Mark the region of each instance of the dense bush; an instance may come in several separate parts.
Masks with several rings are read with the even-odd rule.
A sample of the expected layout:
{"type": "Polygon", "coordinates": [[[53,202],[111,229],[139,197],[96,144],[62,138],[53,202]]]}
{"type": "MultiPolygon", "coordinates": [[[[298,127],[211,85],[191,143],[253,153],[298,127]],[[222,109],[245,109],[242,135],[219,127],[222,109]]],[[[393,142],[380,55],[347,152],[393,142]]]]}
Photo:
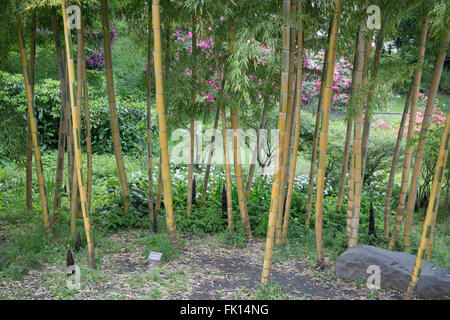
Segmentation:
{"type": "MultiPolygon", "coordinates": [[[[3,158],[12,158],[14,154],[18,158],[24,154],[26,143],[26,132],[27,106],[22,75],[13,75],[0,71],[0,125],[3,129],[0,133],[0,149],[3,158]]],[[[59,82],[51,79],[46,79],[36,85],[35,100],[35,115],[38,125],[38,135],[41,148],[57,148],[61,99],[59,82]]],[[[126,152],[132,151],[145,145],[146,133],[146,107],[145,102],[138,102],[134,99],[117,96],[116,101],[120,129],[122,149],[126,152]]],[[[94,152],[113,152],[110,124],[108,101],[106,97],[100,97],[89,100],[91,118],[92,142],[94,152]]],[[[156,114],[152,124],[156,124],[156,114]]],[[[152,131],[156,134],[156,128],[152,127],[152,131]]],[[[84,119],[84,110],[82,115],[84,119]]]]}

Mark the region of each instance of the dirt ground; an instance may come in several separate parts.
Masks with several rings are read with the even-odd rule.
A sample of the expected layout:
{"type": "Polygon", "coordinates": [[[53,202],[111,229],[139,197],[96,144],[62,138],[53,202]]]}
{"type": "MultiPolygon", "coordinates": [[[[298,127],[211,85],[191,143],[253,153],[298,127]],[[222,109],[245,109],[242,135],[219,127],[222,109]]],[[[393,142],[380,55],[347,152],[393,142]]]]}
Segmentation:
{"type": "MultiPolygon", "coordinates": [[[[309,259],[293,259],[273,262],[270,280],[272,290],[270,296],[261,296],[260,280],[264,250],[264,241],[254,240],[243,249],[230,249],[219,246],[216,236],[206,236],[201,238],[195,237],[184,237],[185,243],[183,250],[178,258],[158,265],[155,269],[155,278],[153,284],[153,299],[182,299],[197,300],[220,299],[253,299],[257,298],[339,300],[402,299],[403,294],[397,291],[380,289],[374,295],[363,283],[347,282],[335,278],[333,264],[329,262],[324,270],[318,271],[311,268],[309,259]]],[[[134,231],[113,236],[108,239],[121,249],[114,252],[103,253],[97,269],[93,271],[84,266],[80,257],[81,279],[81,290],[69,290],[66,286],[66,275],[65,260],[58,264],[48,264],[39,270],[31,270],[21,281],[5,280],[0,285],[0,297],[4,299],[149,299],[152,271],[150,263],[147,259],[149,249],[144,246],[127,245],[133,243],[134,231]]]]}

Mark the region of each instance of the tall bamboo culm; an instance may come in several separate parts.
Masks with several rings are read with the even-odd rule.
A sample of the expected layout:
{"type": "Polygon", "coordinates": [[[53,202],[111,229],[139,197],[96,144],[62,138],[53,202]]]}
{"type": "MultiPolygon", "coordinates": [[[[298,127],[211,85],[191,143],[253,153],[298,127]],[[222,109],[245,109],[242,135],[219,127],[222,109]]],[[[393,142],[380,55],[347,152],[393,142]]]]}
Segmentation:
{"type": "MultiPolygon", "coordinates": [[[[301,113],[302,97],[302,84],[303,76],[302,71],[303,63],[303,24],[300,16],[299,21],[299,28],[297,34],[297,70],[296,79],[295,120],[295,127],[293,144],[292,157],[290,165],[288,187],[284,212],[283,229],[281,239],[281,244],[286,246],[287,238],[289,221],[293,190],[297,160],[298,146],[299,142],[301,113]]],[[[301,1],[298,1],[297,6],[297,13],[301,16],[302,12],[302,5],[301,1]]]]}
{"type": "Polygon", "coordinates": [[[192,80],[193,88],[191,98],[191,106],[190,133],[190,153],[188,169],[187,194],[187,205],[186,214],[188,218],[191,216],[192,209],[193,195],[192,191],[193,187],[193,171],[194,163],[195,141],[195,120],[194,116],[195,112],[196,96],[197,65],[195,60],[197,51],[197,42],[196,17],[194,16],[192,20],[192,59],[193,57],[192,75],[191,82],[192,80]]]}
{"type": "Polygon", "coordinates": [[[354,66],[352,78],[351,97],[351,101],[350,105],[354,116],[354,135],[352,153],[353,161],[353,204],[352,206],[350,226],[349,242],[348,246],[352,247],[356,245],[358,241],[358,233],[362,184],[361,166],[362,162],[362,152],[361,148],[362,140],[361,130],[362,124],[362,100],[360,95],[362,84],[363,71],[365,52],[365,41],[364,34],[366,26],[366,21],[363,21],[359,28],[354,66]]]}
{"type": "Polygon", "coordinates": [[[342,4],[342,0],[334,0],[334,13],[329,35],[328,51],[325,83],[323,89],[323,105],[321,127],[319,138],[319,159],[317,176],[316,189],[315,216],[315,231],[316,239],[317,259],[318,265],[322,265],[324,258],[323,238],[322,227],[324,191],[324,182],[326,162],[329,118],[331,101],[331,88],[333,83],[336,55],[336,44],[338,36],[342,4]]]}
{"type": "Polygon", "coordinates": [[[89,99],[88,87],[86,66],[85,47],[84,35],[83,30],[81,40],[82,41],[81,48],[82,77],[83,89],[84,96],[83,99],[85,112],[86,130],[86,143],[87,165],[87,199],[88,213],[90,213],[92,194],[93,175],[92,154],[92,139],[90,118],[89,99]]]}
{"type": "MultiPolygon", "coordinates": [[[[33,149],[32,144],[32,140],[29,121],[27,121],[27,141],[26,164],[26,204],[28,212],[32,212],[32,153],[33,149]]],[[[30,58],[30,82],[32,87],[33,97],[34,97],[35,80],[36,50],[36,13],[34,12],[32,16],[31,29],[31,35],[30,58]]]]}
{"type": "Polygon", "coordinates": [[[342,168],[339,183],[339,189],[336,207],[339,212],[341,210],[344,196],[344,191],[346,182],[348,167],[350,150],[350,146],[351,136],[353,124],[353,119],[351,118],[348,109],[346,119],[347,123],[346,136],[344,146],[344,154],[342,162],[342,168]]]}
{"type": "Polygon", "coordinates": [[[317,158],[317,151],[319,136],[320,124],[323,106],[323,86],[327,72],[326,70],[327,66],[328,56],[328,47],[325,54],[323,70],[321,80],[321,84],[318,104],[316,116],[314,136],[313,135],[312,155],[310,165],[309,179],[308,188],[308,195],[306,215],[305,225],[308,229],[310,226],[310,221],[312,212],[313,202],[313,196],[314,180],[317,158]]]}
{"type": "MultiPolygon", "coordinates": [[[[236,187],[237,191],[240,211],[241,216],[241,220],[244,226],[244,231],[247,239],[250,240],[252,239],[252,234],[248,214],[244,186],[242,165],[241,161],[240,142],[238,112],[237,106],[235,101],[231,99],[231,108],[230,115],[231,125],[233,132],[232,144],[233,148],[233,157],[235,172],[236,187]]],[[[235,30],[234,26],[231,26],[230,35],[231,48],[231,52],[235,51],[234,50],[235,40],[235,30]]]]}
{"type": "Polygon", "coordinates": [[[152,7],[151,2],[149,2],[148,11],[148,33],[147,64],[147,99],[146,103],[147,109],[147,157],[148,179],[148,203],[149,217],[153,232],[157,233],[157,219],[156,212],[154,211],[153,178],[152,136],[151,133],[151,104],[152,70],[152,12],[152,7]]]}
{"type": "Polygon", "coordinates": [[[64,166],[64,157],[66,145],[67,130],[66,107],[65,101],[66,101],[65,67],[63,53],[61,45],[59,28],[57,20],[56,9],[52,9],[51,16],[54,41],[58,66],[58,72],[60,81],[61,99],[61,106],[59,128],[57,161],[55,178],[54,197],[54,209],[53,211],[55,216],[59,216],[61,207],[61,192],[63,180],[64,166]]]}
{"type": "MultiPolygon", "coordinates": [[[[227,203],[228,232],[231,239],[234,231],[233,219],[232,204],[232,187],[230,159],[228,147],[227,127],[225,107],[219,104],[221,120],[222,130],[223,147],[225,166],[226,187],[227,203]]],[[[218,53],[216,50],[215,58],[216,70],[222,70],[219,64],[218,53]]],[[[218,82],[219,92],[222,92],[223,88],[223,73],[221,78],[218,82]]],[[[221,97],[221,95],[218,96],[221,97]]]]}
{"type": "Polygon", "coordinates": [[[409,92],[406,99],[400,124],[393,156],[390,173],[387,186],[386,193],[384,215],[384,234],[386,239],[390,238],[389,237],[390,225],[390,204],[392,196],[393,186],[397,164],[400,152],[401,144],[403,136],[406,120],[408,116],[409,105],[411,100],[413,87],[413,81],[411,81],[409,92]]]}
{"type": "Polygon", "coordinates": [[[114,151],[118,170],[120,184],[124,201],[124,214],[128,213],[128,208],[130,204],[129,199],[129,188],[124,163],[120,140],[119,127],[116,104],[113,75],[112,60],[109,20],[108,5],[107,0],[101,0],[101,5],[103,29],[104,47],[106,78],[107,85],[109,106],[111,129],[111,135],[112,133],[114,151]]]}
{"type": "Polygon", "coordinates": [[[16,13],[15,24],[20,54],[22,65],[22,69],[26,91],[29,127],[31,135],[35,159],[36,170],[38,182],[41,206],[44,220],[44,227],[47,235],[51,235],[51,223],[48,202],[46,191],[45,181],[40,150],[39,148],[37,132],[37,122],[34,113],[34,96],[32,87],[29,76],[29,69],[27,61],[22,32],[22,23],[17,14],[16,13]]]}
{"type": "MultiPolygon", "coordinates": [[[[281,170],[280,166],[282,161],[282,151],[280,147],[277,150],[275,162],[275,172],[272,185],[271,200],[268,222],[268,228],[267,232],[264,259],[261,281],[262,285],[266,285],[268,282],[270,273],[275,237],[275,232],[277,216],[277,212],[280,193],[281,170]]],[[[291,0],[284,0],[283,4],[284,18],[284,22],[282,36],[282,48],[280,98],[280,109],[278,121],[278,129],[280,133],[285,131],[288,96],[289,64],[290,36],[290,27],[288,22],[291,6],[291,0]]],[[[280,137],[280,144],[282,143],[280,137]]]]}
{"type": "Polygon", "coordinates": [[[202,188],[201,202],[201,206],[204,206],[206,200],[208,183],[211,167],[212,158],[214,151],[216,135],[217,131],[218,123],[220,112],[220,108],[217,108],[213,127],[213,136],[211,137],[210,150],[209,149],[207,164],[204,178],[202,188]]]}
{"type": "Polygon", "coordinates": [[[154,42],[154,48],[153,55],[155,72],[156,90],[156,104],[158,119],[160,148],[161,152],[161,161],[160,165],[161,169],[161,177],[164,191],[163,191],[166,220],[167,227],[170,240],[174,246],[178,246],[177,234],[174,216],[174,212],[172,196],[172,190],[170,174],[170,168],[166,119],[166,113],[164,103],[164,92],[162,66],[161,37],[160,10],[160,5],[159,0],[152,0],[152,19],[154,42]]]}
{"type": "MultiPolygon", "coordinates": [[[[286,176],[288,169],[290,151],[289,147],[290,141],[291,126],[293,117],[293,94],[294,68],[296,39],[295,24],[290,26],[289,37],[290,37],[289,44],[289,57],[288,94],[287,109],[285,130],[280,132],[280,146],[282,153],[282,158],[280,171],[281,175],[280,184],[280,192],[278,204],[275,237],[276,244],[281,244],[281,237],[282,233],[283,219],[286,197],[286,176]]],[[[291,0],[291,5],[290,12],[296,12],[296,0],[291,0]]]]}
{"type": "Polygon", "coordinates": [[[426,259],[426,252],[432,242],[433,233],[432,230],[433,229],[439,206],[440,193],[442,186],[442,180],[447,161],[449,149],[448,150],[450,131],[450,112],[447,112],[445,128],[441,140],[440,149],[435,169],[433,181],[425,219],[423,227],[420,241],[412,273],[405,297],[405,299],[412,299],[416,287],[420,279],[420,275],[423,265],[424,255],[426,259]]]}
{"type": "Polygon", "coordinates": [[[418,142],[413,171],[411,179],[410,187],[406,209],[404,225],[403,241],[404,251],[409,253],[411,249],[410,247],[411,229],[419,179],[420,171],[422,166],[428,131],[432,114],[432,108],[438,89],[445,60],[449,37],[450,26],[442,42],[439,50],[432,80],[431,86],[428,92],[428,96],[418,142]]]}
{"type": "Polygon", "coordinates": [[[392,249],[397,241],[401,227],[405,208],[408,185],[410,171],[411,161],[414,149],[413,141],[415,130],[414,130],[416,123],[416,114],[419,95],[424,56],[425,52],[425,46],[427,37],[428,25],[428,12],[423,20],[420,39],[419,40],[418,66],[414,76],[412,98],[410,110],[410,115],[406,146],[404,163],[402,173],[402,183],[401,183],[399,200],[394,227],[391,239],[388,246],[388,250],[392,249]]]}
{"type": "Polygon", "coordinates": [[[66,7],[67,3],[65,0],[62,5],[62,10],[64,29],[65,42],[67,62],[67,70],[69,81],[69,85],[70,102],[72,110],[72,121],[74,148],[74,163],[76,170],[76,176],[73,178],[78,180],[78,187],[84,224],[89,255],[89,265],[91,268],[95,268],[95,252],[93,235],[88,210],[86,192],[84,184],[83,175],[81,144],[81,114],[80,110],[81,106],[77,104],[75,83],[75,68],[72,53],[72,47],[70,30],[68,28],[67,8],[66,7]]]}

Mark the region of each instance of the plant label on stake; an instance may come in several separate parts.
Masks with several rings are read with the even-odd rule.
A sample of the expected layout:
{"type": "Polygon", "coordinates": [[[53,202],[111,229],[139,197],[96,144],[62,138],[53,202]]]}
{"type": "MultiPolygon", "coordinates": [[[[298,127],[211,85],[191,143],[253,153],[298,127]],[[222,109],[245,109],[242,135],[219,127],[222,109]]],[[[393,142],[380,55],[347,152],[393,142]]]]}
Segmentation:
{"type": "Polygon", "coordinates": [[[154,275],[154,263],[160,261],[162,256],[162,253],[158,252],[150,252],[149,257],[148,255],[148,260],[152,261],[152,277],[150,293],[150,300],[152,296],[152,291],[154,275]]]}

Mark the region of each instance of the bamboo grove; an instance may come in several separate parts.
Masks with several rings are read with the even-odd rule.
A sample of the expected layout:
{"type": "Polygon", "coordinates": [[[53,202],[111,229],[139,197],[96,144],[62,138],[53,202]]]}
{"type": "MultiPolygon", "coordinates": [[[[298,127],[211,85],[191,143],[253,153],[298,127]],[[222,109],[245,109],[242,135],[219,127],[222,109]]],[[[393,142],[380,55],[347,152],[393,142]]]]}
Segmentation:
{"type": "MultiPolygon", "coordinates": [[[[414,15],[421,30],[414,44],[415,64],[408,70],[411,81],[398,130],[385,197],[383,233],[390,249],[398,248],[401,237],[404,252],[412,252],[412,227],[418,188],[432,112],[446,58],[450,29],[448,15],[441,13],[440,1],[420,1],[403,11],[404,1],[345,1],[337,0],[320,3],[320,15],[315,12],[314,1],[296,0],[270,1],[207,1],[193,0],[177,2],[169,0],[135,1],[53,1],[11,1],[27,101],[26,190],[27,209],[32,211],[32,184],[37,183],[45,233],[50,238],[61,214],[63,183],[66,171],[69,189],[70,228],[73,238],[77,235],[77,218],[82,219],[88,247],[90,267],[95,268],[95,244],[91,213],[93,209],[93,168],[88,76],[85,52],[85,30],[92,26],[91,9],[100,14],[105,62],[106,86],[111,136],[122,200],[123,215],[130,215],[131,194],[122,147],[114,81],[111,36],[111,8],[125,7],[140,19],[147,51],[146,94],[146,153],[148,176],[148,211],[153,233],[158,231],[157,216],[164,214],[169,237],[173,246],[181,246],[174,215],[178,204],[173,195],[172,175],[169,142],[172,131],[171,115],[175,115],[188,124],[189,140],[188,172],[186,178],[185,219],[193,219],[196,181],[201,181],[201,206],[205,206],[209,194],[208,189],[213,155],[221,154],[224,161],[222,204],[230,239],[237,232],[232,217],[239,215],[247,242],[253,241],[251,213],[246,201],[251,196],[259,155],[259,146],[264,137],[258,135],[248,173],[244,165],[240,132],[245,117],[256,110],[259,117],[257,130],[266,129],[270,110],[277,114],[278,145],[275,151],[271,190],[261,282],[265,286],[269,281],[274,251],[288,243],[289,224],[296,209],[293,205],[294,189],[302,123],[305,51],[311,47],[325,49],[324,63],[320,68],[320,91],[315,108],[315,123],[309,167],[305,228],[315,230],[317,265],[322,267],[326,256],[323,237],[324,204],[330,131],[329,126],[332,103],[335,69],[341,53],[353,57],[349,102],[345,114],[346,131],[335,206],[337,211],[346,213],[346,245],[350,248],[357,245],[361,235],[360,218],[362,214],[361,205],[373,114],[379,106],[380,75],[387,74],[381,59],[387,42],[395,38],[400,23],[410,15],[414,15]],[[52,211],[48,200],[35,114],[36,31],[36,15],[40,10],[49,12],[48,24],[54,39],[61,95],[57,160],[52,211]],[[217,74],[216,101],[213,126],[214,131],[206,155],[206,169],[203,178],[195,170],[197,151],[196,122],[203,120],[208,110],[199,102],[200,84],[214,68],[217,74]],[[420,130],[415,131],[423,70],[430,67],[434,63],[433,74],[420,130]],[[191,33],[190,53],[180,58],[171,46],[171,36],[179,25],[188,28],[191,33]],[[250,100],[249,72],[265,72],[263,81],[268,92],[257,106],[244,102],[250,100]],[[265,45],[274,53],[272,64],[258,66],[253,42],[265,45]],[[381,24],[379,28],[367,28],[367,9],[371,4],[381,7],[381,24]],[[395,175],[399,163],[402,170],[399,200],[394,212],[392,203],[395,175]],[[153,170],[154,163],[151,128],[157,126],[159,154],[158,173],[153,170]],[[179,59],[188,65],[184,82],[177,82],[169,71],[176,68],[179,59]],[[71,28],[70,16],[73,12],[70,5],[81,7],[81,27],[71,28]],[[213,44],[209,58],[199,45],[209,36],[213,44]],[[318,37],[314,26],[320,23],[328,26],[327,34],[318,37]],[[31,181],[34,156],[37,182],[31,181]],[[28,61],[25,41],[30,37],[30,57],[28,61]],[[402,158],[401,145],[406,131],[406,148],[402,158]],[[87,163],[83,164],[82,143],[85,147],[87,163]],[[432,43],[434,49],[430,54],[425,51],[432,43]],[[156,114],[157,124],[152,123],[152,112],[156,114]],[[233,193],[237,201],[233,212],[233,193]],[[77,53],[74,57],[74,39],[77,53]],[[155,188],[152,177],[158,181],[155,188]]],[[[447,161],[450,118],[448,111],[430,194],[417,256],[406,297],[412,299],[424,260],[430,258],[443,174],[447,161]]]]}

